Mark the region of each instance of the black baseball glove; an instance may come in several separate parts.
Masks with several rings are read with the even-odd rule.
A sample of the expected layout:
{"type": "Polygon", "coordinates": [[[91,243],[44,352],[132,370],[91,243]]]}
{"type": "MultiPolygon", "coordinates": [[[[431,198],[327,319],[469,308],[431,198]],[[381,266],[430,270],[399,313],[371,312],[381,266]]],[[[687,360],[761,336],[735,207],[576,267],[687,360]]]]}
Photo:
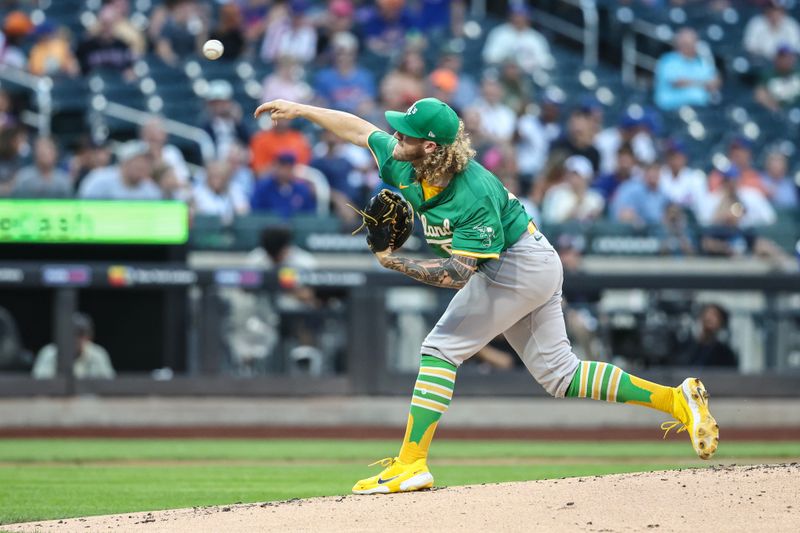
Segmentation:
{"type": "Polygon", "coordinates": [[[387,189],[383,189],[369,200],[363,211],[349,206],[362,216],[363,224],[353,232],[353,236],[366,226],[367,230],[367,244],[372,252],[382,252],[389,248],[393,250],[400,248],[405,242],[413,230],[414,220],[413,209],[400,195],[387,189]]]}

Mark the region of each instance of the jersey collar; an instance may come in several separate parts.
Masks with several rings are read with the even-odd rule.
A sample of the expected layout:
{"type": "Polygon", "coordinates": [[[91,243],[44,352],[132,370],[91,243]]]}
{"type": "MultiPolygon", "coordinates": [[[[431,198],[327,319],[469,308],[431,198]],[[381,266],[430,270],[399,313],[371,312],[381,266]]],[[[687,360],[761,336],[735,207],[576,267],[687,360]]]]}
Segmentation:
{"type": "MultiPolygon", "coordinates": [[[[418,209],[418,212],[424,212],[448,200],[452,197],[455,188],[454,183],[458,176],[459,175],[455,175],[441,192],[432,198],[421,203],[418,209]]],[[[421,190],[421,184],[418,184],[421,190]]]]}

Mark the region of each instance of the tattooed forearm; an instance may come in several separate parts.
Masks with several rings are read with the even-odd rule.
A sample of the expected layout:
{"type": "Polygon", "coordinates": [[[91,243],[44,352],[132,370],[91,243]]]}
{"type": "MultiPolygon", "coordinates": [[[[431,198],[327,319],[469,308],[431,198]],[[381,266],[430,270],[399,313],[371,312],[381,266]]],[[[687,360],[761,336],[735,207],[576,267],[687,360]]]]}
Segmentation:
{"type": "Polygon", "coordinates": [[[381,264],[385,267],[405,274],[424,283],[440,287],[459,289],[465,285],[469,278],[475,271],[477,264],[477,259],[461,256],[454,256],[444,259],[426,259],[416,260],[387,254],[379,258],[381,264]]]}

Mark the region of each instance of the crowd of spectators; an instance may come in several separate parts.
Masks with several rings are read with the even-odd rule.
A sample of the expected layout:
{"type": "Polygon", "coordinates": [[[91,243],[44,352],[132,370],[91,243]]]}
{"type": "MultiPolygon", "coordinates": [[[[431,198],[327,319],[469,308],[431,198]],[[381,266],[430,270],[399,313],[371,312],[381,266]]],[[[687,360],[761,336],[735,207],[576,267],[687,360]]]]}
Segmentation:
{"type": "MultiPolygon", "coordinates": [[[[780,250],[752,234],[753,227],[775,223],[777,211],[797,207],[798,193],[784,153],[777,149],[755,155],[750,140],[740,136],[726,140],[727,160],[696,169],[689,166],[687,141],[660,130],[658,116],[685,106],[707,106],[724,87],[713,61],[690,27],[676,33],[675,50],[659,59],[654,78],[653,106],[631,106],[620,116],[611,116],[593,96],[568,107],[559,91],[534,89],[533,76],[559,68],[546,38],[532,27],[531,13],[523,2],[511,2],[507,20],[487,31],[478,69],[465,70],[464,63],[476,63],[451,43],[464,32],[465,2],[440,0],[314,1],[229,0],[212,17],[212,3],[198,0],[165,0],[152,10],[147,27],[130,23],[130,0],[105,0],[84,35],[70,35],[54,19],[34,25],[22,10],[6,15],[0,37],[0,63],[43,75],[71,77],[111,68],[132,81],[136,60],[149,53],[169,65],[179,65],[185,57],[194,57],[205,38],[215,37],[225,44],[224,62],[247,58],[273,66],[262,82],[262,99],[286,98],[356,113],[384,128],[383,109],[403,110],[417,99],[431,94],[451,104],[463,119],[481,163],[496,174],[542,226],[608,220],[661,238],[664,254],[714,253],[728,255],[753,251],[779,255],[780,250]],[[362,61],[368,56],[390,66],[381,78],[362,61]],[[688,232],[693,223],[710,229],[698,240],[688,232]]],[[[362,205],[379,184],[370,152],[294,122],[265,123],[252,132],[243,117],[253,111],[240,107],[228,80],[209,80],[204,113],[195,123],[213,138],[216,158],[199,167],[187,164],[179,148],[170,144],[162,118],[155,116],[140,128],[138,139],[117,143],[88,136],[65,152],[66,141],[34,136],[24,127],[9,95],[0,89],[0,197],[168,200],[188,201],[196,215],[217,216],[226,221],[250,213],[265,213],[288,219],[298,214],[331,213],[347,227],[355,223],[347,204],[362,205]]],[[[773,111],[798,101],[800,78],[794,60],[800,44],[800,29],[779,2],[768,2],[763,14],[747,23],[743,48],[764,60],[765,70],[752,98],[773,111]]]]}

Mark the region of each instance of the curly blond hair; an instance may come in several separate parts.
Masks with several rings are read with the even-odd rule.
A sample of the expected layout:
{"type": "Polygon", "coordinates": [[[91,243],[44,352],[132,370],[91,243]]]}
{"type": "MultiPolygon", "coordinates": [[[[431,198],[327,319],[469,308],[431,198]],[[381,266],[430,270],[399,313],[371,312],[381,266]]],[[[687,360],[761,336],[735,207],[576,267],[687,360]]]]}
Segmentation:
{"type": "Polygon", "coordinates": [[[431,181],[444,176],[452,176],[465,169],[470,159],[474,157],[476,153],[472,147],[468,134],[465,130],[463,121],[459,120],[459,128],[455,141],[449,145],[438,145],[433,153],[413,164],[418,178],[422,180],[431,181]]]}

